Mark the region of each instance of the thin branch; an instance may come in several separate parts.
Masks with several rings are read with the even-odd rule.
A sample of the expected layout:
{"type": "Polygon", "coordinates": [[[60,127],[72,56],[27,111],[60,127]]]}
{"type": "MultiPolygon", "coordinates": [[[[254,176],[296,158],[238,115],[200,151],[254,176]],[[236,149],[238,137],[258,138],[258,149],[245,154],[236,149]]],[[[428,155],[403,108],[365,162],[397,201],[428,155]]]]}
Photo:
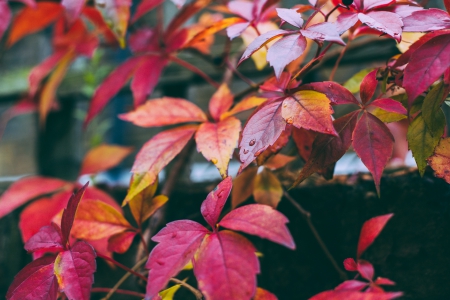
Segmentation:
{"type": "Polygon", "coordinates": [[[203,299],[203,296],[201,292],[187,283],[183,281],[176,278],[172,278],[169,280],[175,283],[179,284],[189,290],[193,293],[197,300],[199,300],[203,299]]]}
{"type": "Polygon", "coordinates": [[[285,198],[289,200],[289,201],[301,214],[305,220],[317,241],[325,254],[339,275],[342,280],[346,280],[348,279],[346,274],[339,266],[334,258],[329,251],[319,234],[311,220],[311,213],[303,208],[288,192],[284,191],[283,193],[285,198]]]}
{"type": "MultiPolygon", "coordinates": [[[[114,291],[116,292],[114,293],[120,294],[138,297],[141,298],[145,298],[145,294],[140,293],[132,291],[126,290],[118,289],[114,291]]],[[[99,287],[95,287],[91,289],[92,294],[93,293],[106,293],[110,291],[112,289],[108,288],[99,287]]]]}
{"type": "Polygon", "coordinates": [[[148,256],[149,252],[150,253],[147,243],[144,238],[143,233],[142,235],[142,231],[139,231],[140,241],[141,239],[141,244],[148,256]]]}
{"type": "Polygon", "coordinates": [[[144,276],[129,268],[115,260],[114,259],[99,253],[97,253],[97,257],[104,259],[123,269],[128,272],[145,281],[147,281],[147,278],[144,276]]]}
{"type": "Polygon", "coordinates": [[[219,84],[212,79],[211,77],[195,66],[175,56],[169,56],[169,59],[187,69],[195,73],[203,78],[203,79],[216,88],[219,88],[220,84],[219,84]]]}
{"type": "MultiPolygon", "coordinates": [[[[115,285],[109,290],[107,295],[103,298],[100,300],[107,300],[115,293],[120,289],[118,289],[123,283],[124,281],[130,277],[132,273],[128,272],[127,273],[123,275],[115,285]]],[[[147,258],[145,257],[142,259],[133,266],[131,270],[136,271],[147,261],[147,258]]]]}

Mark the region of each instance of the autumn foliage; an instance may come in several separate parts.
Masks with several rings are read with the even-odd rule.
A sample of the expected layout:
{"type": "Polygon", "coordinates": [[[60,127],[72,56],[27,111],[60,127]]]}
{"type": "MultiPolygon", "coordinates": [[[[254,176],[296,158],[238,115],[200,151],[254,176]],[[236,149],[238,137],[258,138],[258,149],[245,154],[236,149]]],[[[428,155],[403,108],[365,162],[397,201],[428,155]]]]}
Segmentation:
{"type": "MultiPolygon", "coordinates": [[[[276,299],[275,295],[259,287],[256,278],[260,271],[258,250],[243,233],[272,241],[295,251],[296,245],[287,226],[288,219],[276,209],[283,197],[289,198],[289,191],[316,173],[328,179],[333,178],[334,164],[352,149],[371,173],[378,197],[382,195],[381,178],[397,144],[388,123],[407,124],[407,141],[421,176],[429,165],[437,176],[450,183],[450,139],[445,137],[446,117],[441,107],[450,93],[450,0],[443,1],[447,11],[435,8],[424,8],[412,0],[309,1],[290,8],[282,8],[278,0],[185,1],[171,0],[177,7],[176,16],[164,23],[163,0],[138,0],[133,11],[131,1],[108,0],[100,1],[62,0],[61,3],[29,0],[13,15],[7,0],[0,2],[0,36],[9,48],[26,36],[51,26],[53,53],[30,71],[28,95],[11,109],[16,115],[30,110],[38,112],[41,127],[57,103],[57,90],[73,62],[80,56],[90,57],[101,47],[129,48],[129,57],[108,74],[93,93],[84,123],[85,130],[121,89],[129,83],[134,107],[117,118],[146,128],[168,126],[145,143],[135,157],[128,192],[121,205],[104,192],[92,185],[39,176],[26,177],[12,184],[0,199],[0,218],[23,205],[19,223],[25,250],[32,254],[34,260],[16,275],[6,295],[7,299],[90,299],[93,285],[97,258],[104,259],[146,282],[146,291],[110,290],[149,299],[171,299],[178,288],[187,288],[199,299],[276,299]],[[170,201],[167,195],[158,194],[158,174],[182,152],[195,147],[200,154],[216,167],[222,180],[203,202],[200,209],[205,225],[185,219],[168,223],[158,232],[148,237],[149,220],[170,201]],[[332,81],[340,65],[338,59],[328,81],[306,82],[304,77],[315,68],[319,68],[331,49],[343,54],[354,41],[368,35],[401,43],[404,33],[416,33],[410,46],[381,66],[354,75],[351,85],[332,81]],[[168,64],[177,64],[195,74],[215,88],[206,110],[193,103],[192,99],[151,96],[168,64]],[[239,94],[232,94],[229,76],[219,83],[199,67],[181,57],[183,51],[210,59],[214,54],[221,57],[222,66],[250,87],[239,94]],[[113,253],[126,253],[137,238],[141,241],[144,258],[135,268],[124,266],[113,259],[113,253]],[[273,75],[256,84],[238,70],[251,60],[256,70],[273,69],[273,75]],[[295,160],[302,162],[294,178],[287,182],[277,177],[277,171],[295,160]],[[196,288],[175,277],[180,271],[192,269],[197,283],[196,288]],[[223,53],[210,53],[218,35],[227,40],[223,53]],[[229,163],[235,157],[241,164],[237,175],[229,174],[229,163]],[[156,21],[152,28],[139,20],[146,14],[154,14],[156,21]],[[291,139],[297,145],[297,154],[282,152],[291,139]],[[241,45],[237,54],[229,51],[234,44],[241,45]],[[252,194],[256,203],[242,205],[252,194]],[[133,220],[125,218],[124,209],[129,210],[133,220]],[[224,209],[231,194],[230,210],[224,209]],[[344,114],[334,114],[342,107],[346,108],[344,114]],[[169,282],[177,283],[167,289],[169,282]],[[185,24],[195,18],[196,23],[185,24]]],[[[323,291],[310,299],[394,299],[402,296],[391,279],[375,276],[374,266],[362,257],[394,214],[387,214],[369,219],[363,224],[355,257],[343,261],[344,269],[357,275],[353,279],[345,280],[333,290],[323,291]]],[[[114,167],[133,152],[133,148],[104,144],[90,150],[83,161],[79,175],[94,175],[114,167]]]]}

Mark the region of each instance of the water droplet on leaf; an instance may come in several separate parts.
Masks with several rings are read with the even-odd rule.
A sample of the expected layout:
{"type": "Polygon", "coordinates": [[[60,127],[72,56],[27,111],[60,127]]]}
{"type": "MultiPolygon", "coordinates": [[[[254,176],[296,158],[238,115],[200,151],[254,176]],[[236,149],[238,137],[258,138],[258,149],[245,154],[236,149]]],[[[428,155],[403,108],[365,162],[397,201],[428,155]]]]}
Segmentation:
{"type": "Polygon", "coordinates": [[[218,159],[216,158],[211,158],[211,162],[214,164],[217,164],[218,163],[218,159]]]}
{"type": "Polygon", "coordinates": [[[289,117],[286,119],[286,123],[291,124],[293,124],[293,118],[291,117],[289,117]]]}
{"type": "Polygon", "coordinates": [[[256,141],[257,140],[253,139],[249,142],[249,146],[254,146],[256,142],[256,141]]]}
{"type": "Polygon", "coordinates": [[[243,153],[246,154],[250,151],[246,149],[244,149],[243,153]]]}

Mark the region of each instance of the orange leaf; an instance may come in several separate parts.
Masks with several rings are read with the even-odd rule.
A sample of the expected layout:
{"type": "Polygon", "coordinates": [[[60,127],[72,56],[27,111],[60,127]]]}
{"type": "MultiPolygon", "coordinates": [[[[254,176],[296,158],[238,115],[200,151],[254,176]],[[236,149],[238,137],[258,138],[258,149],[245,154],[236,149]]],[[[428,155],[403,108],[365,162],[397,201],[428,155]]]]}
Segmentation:
{"type": "Polygon", "coordinates": [[[254,96],[250,96],[237,103],[232,109],[227,112],[225,112],[221,115],[220,119],[222,120],[230,116],[246,110],[248,110],[258,106],[266,101],[268,99],[254,96]]]}
{"type": "Polygon", "coordinates": [[[135,183],[130,185],[130,189],[127,195],[127,199],[130,199],[136,195],[145,188],[155,182],[159,173],[184,147],[192,137],[198,127],[197,125],[188,125],[164,131],[156,135],[144,145],[137,155],[137,156],[131,171],[133,172],[135,177],[137,176],[135,183]]]}
{"type": "Polygon", "coordinates": [[[202,122],[207,121],[207,118],[203,111],[197,106],[187,100],[179,98],[163,97],[164,98],[153,99],[148,101],[133,111],[119,116],[123,120],[128,121],[138,126],[145,127],[149,127],[170,125],[188,122],[202,122]]]}
{"type": "Polygon", "coordinates": [[[254,300],[277,300],[278,298],[273,294],[266,290],[259,287],[256,289],[256,293],[253,299],[254,300]]]}
{"type": "Polygon", "coordinates": [[[231,117],[217,123],[213,123],[207,122],[200,125],[195,137],[197,145],[197,150],[202,153],[205,158],[213,163],[218,169],[223,179],[227,176],[227,171],[229,162],[232,156],[233,152],[237,145],[239,137],[239,133],[241,129],[241,125],[239,120],[233,117],[231,117]]]}
{"type": "Polygon", "coordinates": [[[62,16],[63,12],[63,7],[59,3],[49,2],[37,2],[36,8],[26,7],[17,14],[11,25],[11,30],[7,44],[11,46],[19,40],[25,36],[29,34],[34,33],[48,26],[62,16]]]}
{"type": "Polygon", "coordinates": [[[95,174],[104,171],[113,167],[117,165],[127,156],[134,150],[130,147],[125,147],[105,144],[96,147],[90,150],[86,155],[83,161],[80,173],[80,175],[89,174],[95,174]]]}
{"type": "Polygon", "coordinates": [[[232,202],[232,208],[234,208],[245,201],[252,195],[254,187],[254,180],[256,176],[258,168],[256,167],[248,167],[233,180],[233,188],[231,192],[232,202]]]}
{"type": "Polygon", "coordinates": [[[78,207],[74,223],[72,229],[71,234],[78,239],[93,239],[93,240],[105,238],[132,228],[132,227],[120,212],[113,207],[99,200],[87,200],[80,202],[78,207]]]}
{"type": "Polygon", "coordinates": [[[209,110],[211,114],[211,115],[216,122],[219,121],[222,114],[229,110],[233,103],[234,96],[233,95],[226,84],[224,82],[214,94],[210,100],[209,105],[209,110]]]}
{"type": "Polygon", "coordinates": [[[282,185],[276,176],[268,169],[265,168],[255,176],[254,185],[253,195],[256,202],[270,206],[276,208],[278,204],[281,200],[283,193],[282,185]]]}
{"type": "Polygon", "coordinates": [[[104,0],[106,1],[96,2],[96,7],[101,13],[105,22],[109,26],[119,42],[119,43],[122,48],[125,47],[125,36],[127,32],[128,21],[130,17],[130,11],[131,1],[127,0],[104,0]]]}
{"type": "Polygon", "coordinates": [[[293,128],[292,135],[292,137],[297,147],[299,155],[304,161],[308,161],[309,158],[311,153],[312,147],[312,145],[316,136],[316,133],[312,131],[301,128],[293,128]]]}
{"type": "Polygon", "coordinates": [[[282,111],[282,115],[286,122],[298,128],[302,128],[324,133],[333,135],[337,135],[332,123],[331,115],[333,111],[330,105],[330,101],[324,94],[313,91],[300,91],[287,98],[283,101],[282,111]]]}
{"type": "Polygon", "coordinates": [[[246,22],[247,21],[243,19],[238,17],[230,17],[232,18],[227,18],[220,21],[216,22],[212,25],[208,27],[194,36],[186,45],[185,47],[191,47],[195,44],[201,42],[210,36],[230,26],[231,25],[242,22],[246,22]]]}
{"type": "Polygon", "coordinates": [[[137,233],[134,231],[126,231],[124,232],[118,233],[112,236],[108,239],[108,250],[112,252],[121,253],[125,253],[129,248],[130,247],[133,240],[137,233]]]}
{"type": "Polygon", "coordinates": [[[448,183],[450,183],[450,138],[443,138],[436,147],[432,156],[428,158],[428,162],[432,168],[435,172],[437,177],[442,178],[448,183]]]}
{"type": "Polygon", "coordinates": [[[184,6],[172,20],[167,27],[166,31],[168,34],[167,38],[171,38],[171,35],[176,34],[181,25],[182,25],[195,14],[202,9],[208,5],[211,1],[212,0],[195,0],[184,6]]]}
{"type": "Polygon", "coordinates": [[[269,169],[271,170],[275,170],[283,167],[287,164],[296,159],[296,158],[292,156],[288,156],[283,154],[276,154],[268,159],[265,163],[264,166],[269,169]]]}

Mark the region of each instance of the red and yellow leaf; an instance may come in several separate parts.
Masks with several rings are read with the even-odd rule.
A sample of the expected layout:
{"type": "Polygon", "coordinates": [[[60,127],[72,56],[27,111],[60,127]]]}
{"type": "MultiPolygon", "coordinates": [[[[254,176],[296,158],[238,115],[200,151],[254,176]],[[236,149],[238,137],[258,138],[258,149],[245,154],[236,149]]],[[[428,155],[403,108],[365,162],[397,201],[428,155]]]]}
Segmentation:
{"type": "Polygon", "coordinates": [[[434,171],[437,177],[442,178],[448,183],[450,183],[450,138],[442,138],[439,143],[434,150],[434,154],[428,158],[428,162],[434,171]]]}
{"type": "Polygon", "coordinates": [[[117,165],[127,156],[134,150],[130,147],[126,147],[113,145],[109,145],[103,144],[92,149],[88,152],[84,158],[81,169],[80,175],[89,174],[96,174],[103,171],[107,170],[117,165]]]}
{"type": "Polygon", "coordinates": [[[253,194],[254,184],[254,180],[256,176],[258,168],[256,167],[249,167],[244,170],[236,177],[234,178],[233,183],[233,188],[231,193],[232,201],[232,208],[235,208],[246,200],[253,194]]]}
{"type": "Polygon", "coordinates": [[[108,239],[108,251],[119,253],[121,254],[126,252],[132,244],[133,240],[137,233],[134,231],[124,231],[126,232],[121,232],[116,234],[112,236],[108,239]]]}
{"type": "Polygon", "coordinates": [[[254,186],[253,193],[254,198],[257,203],[264,204],[276,208],[278,204],[281,200],[283,193],[283,189],[281,184],[277,177],[268,169],[264,168],[262,171],[257,174],[254,180],[253,185],[254,186]]]}
{"type": "Polygon", "coordinates": [[[260,105],[266,101],[268,99],[254,96],[250,96],[237,103],[232,109],[228,111],[223,113],[220,118],[222,120],[230,116],[256,107],[260,105]]]}
{"type": "Polygon", "coordinates": [[[106,0],[101,2],[96,2],[96,7],[101,13],[105,21],[114,33],[116,36],[122,48],[125,46],[125,38],[127,31],[128,23],[130,16],[130,12],[131,0],[106,0]]]}
{"type": "Polygon", "coordinates": [[[256,291],[256,293],[253,299],[254,300],[278,300],[278,298],[273,294],[266,290],[259,287],[258,287],[256,291]]]}
{"type": "Polygon", "coordinates": [[[239,23],[245,21],[241,18],[237,17],[232,17],[230,18],[226,18],[214,23],[213,25],[209,26],[197,34],[190,40],[188,42],[185,46],[185,47],[189,47],[197,43],[202,41],[212,35],[234,24],[239,23]]]}
{"type": "Polygon", "coordinates": [[[224,82],[214,94],[210,100],[209,105],[209,110],[211,115],[216,122],[218,122],[223,114],[230,109],[231,105],[232,107],[234,97],[227,85],[224,82]]]}
{"type": "Polygon", "coordinates": [[[239,120],[233,117],[230,117],[217,123],[206,122],[200,125],[195,137],[198,152],[201,152],[206,159],[216,165],[223,179],[227,176],[228,165],[239,139],[239,134],[241,130],[241,124],[239,120]]]}

